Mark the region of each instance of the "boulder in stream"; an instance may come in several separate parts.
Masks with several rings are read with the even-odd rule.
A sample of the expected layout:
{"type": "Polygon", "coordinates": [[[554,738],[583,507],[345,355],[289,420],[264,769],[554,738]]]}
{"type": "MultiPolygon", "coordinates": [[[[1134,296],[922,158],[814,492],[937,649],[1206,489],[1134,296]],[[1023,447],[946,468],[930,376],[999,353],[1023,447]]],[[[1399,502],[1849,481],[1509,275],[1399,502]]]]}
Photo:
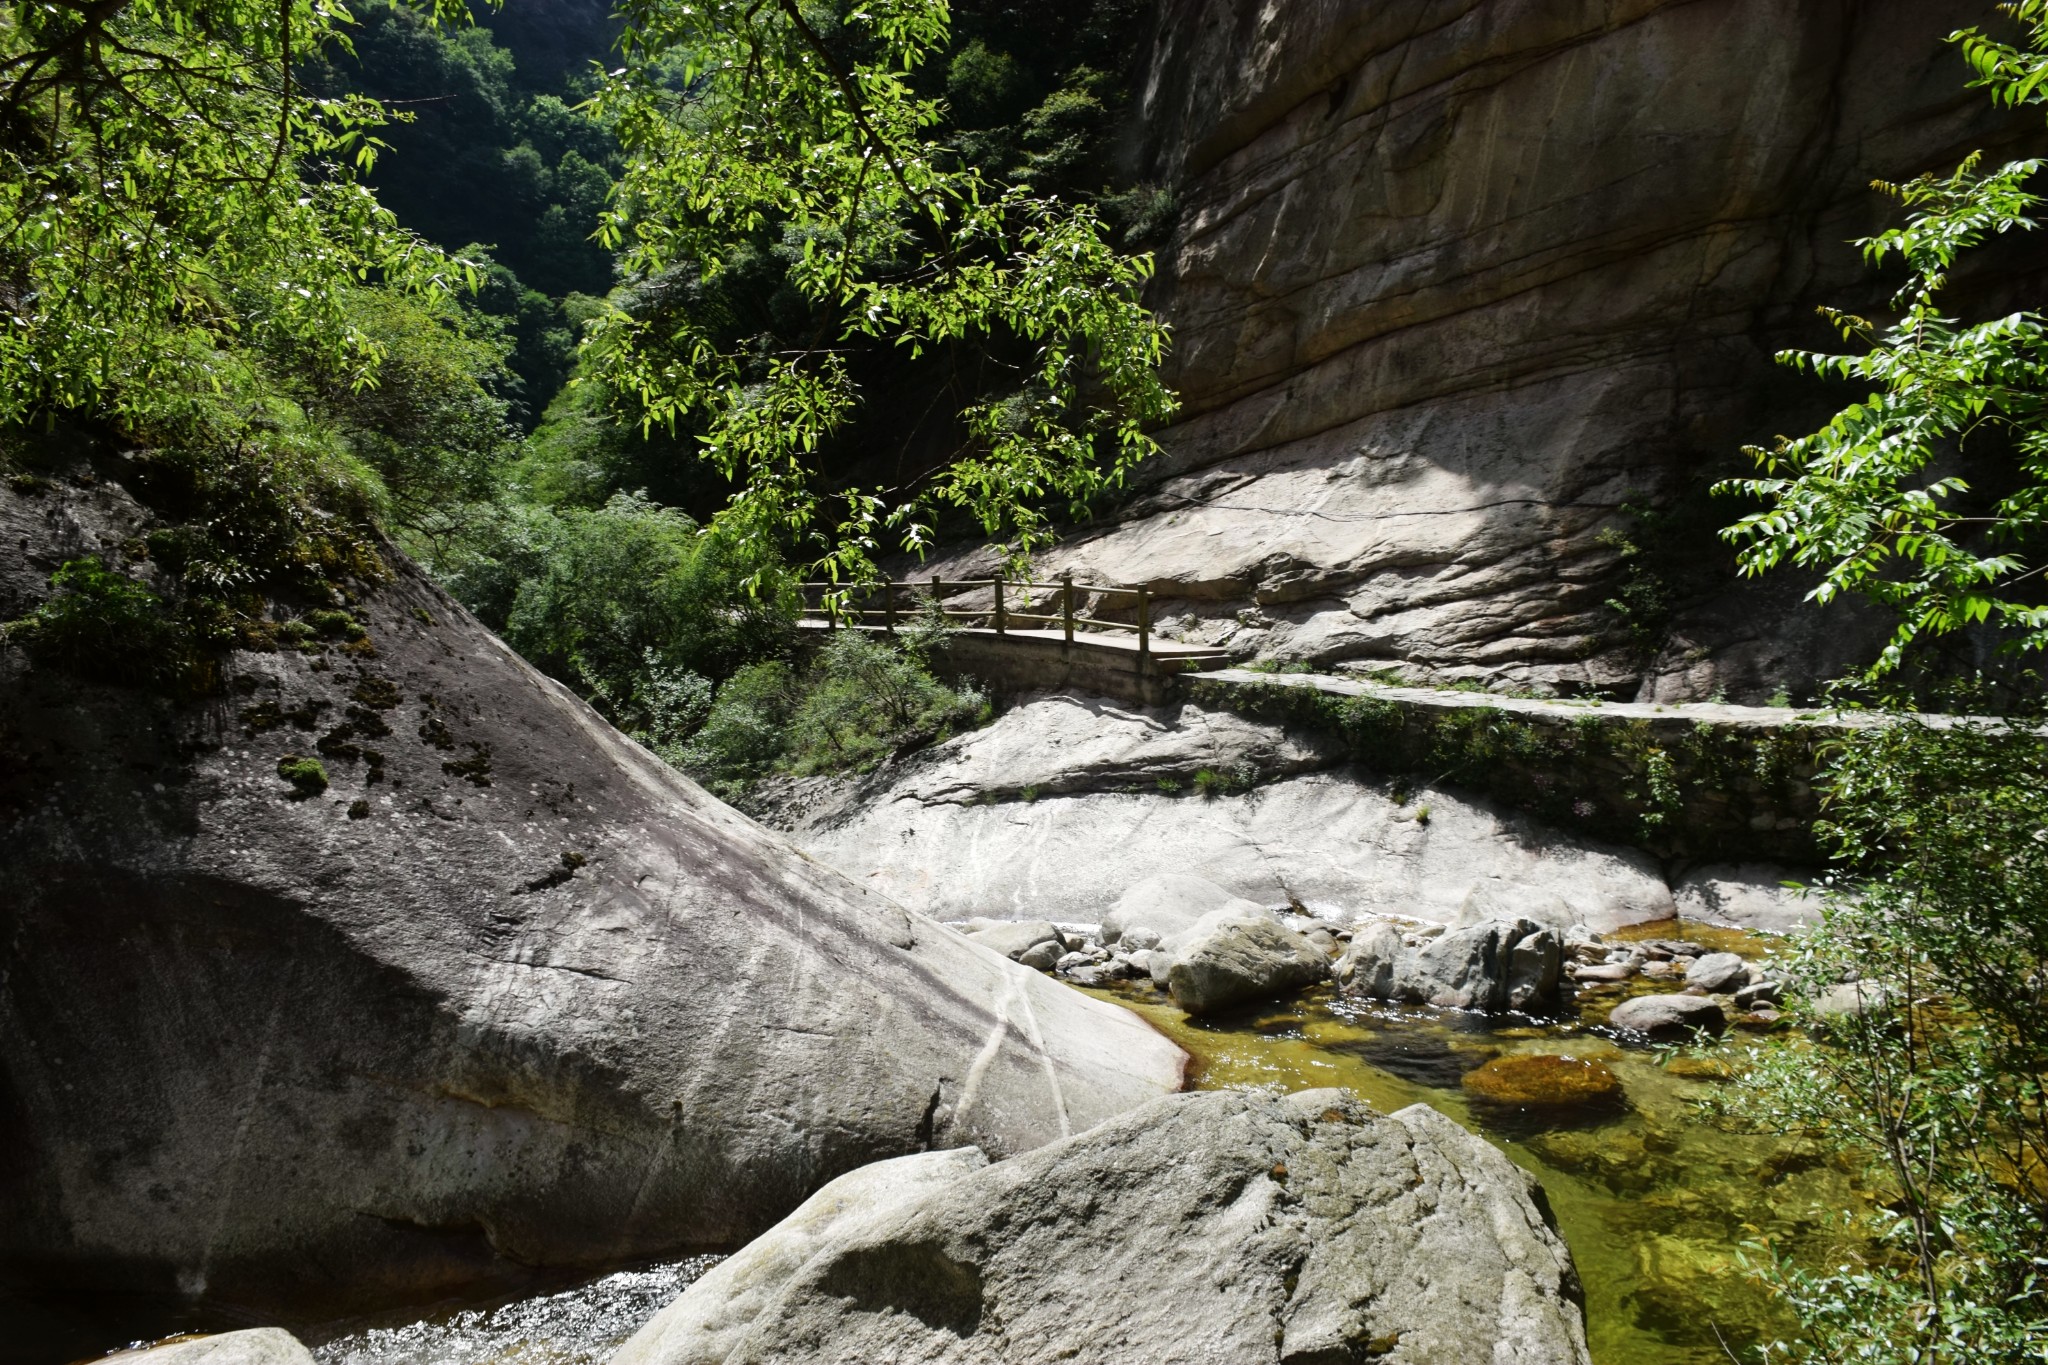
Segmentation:
{"type": "Polygon", "coordinates": [[[1264,912],[1248,913],[1224,908],[1210,913],[1171,941],[1171,959],[1166,971],[1167,987],[1177,1005],[1190,1015],[1206,1014],[1235,1005],[1283,996],[1326,979],[1331,963],[1323,951],[1264,912]]]}
{"type": "Polygon", "coordinates": [[[1101,928],[1102,942],[1114,945],[1127,933],[1138,928],[1153,931],[1161,942],[1186,932],[1205,916],[1220,910],[1246,915],[1269,915],[1265,908],[1204,878],[1183,874],[1166,874],[1146,878],[1130,886],[1103,916],[1101,928]]]}
{"type": "Polygon", "coordinates": [[[1617,1004],[1607,1020],[1614,1028],[1641,1034],[1658,1041],[1682,1040],[1702,1031],[1718,1035],[1726,1028],[1726,1016],[1718,1004],[1703,996],[1670,993],[1641,996],[1617,1004]]]}
{"type": "Polygon", "coordinates": [[[1533,1180],[1487,1144],[1421,1104],[1381,1116],[1341,1090],[1283,1096],[1218,1091],[1165,1098],[1071,1139],[986,1167],[913,1156],[889,1164],[905,1174],[854,1172],[734,1258],[739,1269],[702,1278],[623,1346],[610,1365],[721,1365],[944,1361],[952,1365],[1023,1365],[1076,1360],[1196,1365],[1358,1361],[1581,1365],[1588,1360],[1577,1282],[1568,1251],[1544,1217],[1533,1180]]]}

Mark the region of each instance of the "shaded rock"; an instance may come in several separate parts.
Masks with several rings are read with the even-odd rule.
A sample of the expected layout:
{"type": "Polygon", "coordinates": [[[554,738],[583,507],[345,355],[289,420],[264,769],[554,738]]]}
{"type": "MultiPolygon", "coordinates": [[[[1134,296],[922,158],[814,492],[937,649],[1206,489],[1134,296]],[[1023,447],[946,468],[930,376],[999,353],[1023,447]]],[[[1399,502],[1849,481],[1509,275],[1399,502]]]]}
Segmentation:
{"type": "Polygon", "coordinates": [[[1734,992],[1734,1002],[1739,1008],[1750,1009],[1760,1005],[1779,1005],[1783,998],[1783,987],[1781,983],[1769,980],[1762,980],[1743,986],[1734,992]]]}
{"type": "MultiPolygon", "coordinates": [[[[0,642],[0,1151],[0,1263],[35,1267],[49,1289],[159,1292],[178,1283],[251,1307],[323,1317],[386,1301],[394,1283],[415,1297],[529,1281],[533,1267],[596,1264],[748,1239],[835,1175],[889,1155],[967,1144],[1005,1155],[1053,1140],[1178,1086],[1183,1055],[1132,1015],[1001,958],[821,864],[709,796],[528,667],[416,571],[395,558],[391,579],[352,587],[374,652],[234,652],[220,660],[224,694],[193,705],[50,672],[0,642]],[[329,792],[286,800],[274,768],[312,734],[328,742],[329,792]]],[[[110,456],[94,478],[29,499],[0,479],[0,620],[31,611],[54,563],[96,552],[110,561],[162,523],[123,491],[128,464],[110,456]]]]}
{"type": "Polygon", "coordinates": [[[1607,1020],[1612,1027],[1642,1034],[1654,1040],[1679,1040],[1703,1030],[1717,1035],[1725,1028],[1726,1018],[1720,1006],[1706,997],[1680,994],[1657,994],[1630,999],[1615,1007],[1607,1020]]]}
{"type": "Polygon", "coordinates": [[[1027,1365],[1072,1359],[1202,1365],[1355,1360],[1492,1362],[1496,1365],[1580,1365],[1588,1359],[1570,1257],[1532,1199],[1533,1181],[1490,1147],[1422,1105],[1382,1117],[1339,1090],[1280,1097],[1225,1092],[1173,1096],[1056,1145],[988,1167],[827,1227],[823,1241],[762,1253],[762,1265],[793,1267],[780,1277],[706,1275],[625,1344],[612,1365],[745,1365],[750,1362],[938,1361],[961,1365],[1027,1365]]]}
{"type": "Polygon", "coordinates": [[[1499,1057],[1464,1074],[1461,1085],[1476,1096],[1493,1103],[1527,1109],[1543,1109],[1614,1106],[1622,1099],[1621,1079],[1601,1061],[1554,1055],[1514,1055],[1499,1057]]]}
{"type": "Polygon", "coordinates": [[[1239,1004],[1278,997],[1324,980],[1330,970],[1329,960],[1323,952],[1264,913],[1248,914],[1226,909],[1211,912],[1174,940],[1166,982],[1177,1006],[1193,1016],[1239,1004]]]}
{"type": "Polygon", "coordinates": [[[279,1328],[259,1328],[198,1337],[134,1351],[118,1352],[102,1359],[141,1365],[314,1365],[314,1356],[296,1337],[279,1328]]]}
{"type": "Polygon", "coordinates": [[[1102,919],[1102,941],[1117,944],[1125,932],[1135,929],[1149,930],[1158,936],[1154,944],[1182,934],[1211,912],[1224,911],[1246,915],[1267,915],[1264,907],[1201,877],[1184,874],[1167,874],[1150,877],[1128,887],[1102,919]]]}
{"type": "Polygon", "coordinates": [[[1056,939],[1049,939],[1038,943],[1016,956],[1016,961],[1023,965],[1039,971],[1052,971],[1065,952],[1065,947],[1056,939]]]}
{"type": "Polygon", "coordinates": [[[1352,941],[1332,969],[1333,976],[1340,990],[1376,999],[1388,999],[1392,994],[1395,964],[1405,950],[1404,938],[1398,928],[1386,921],[1376,921],[1355,931],[1352,941]]]}
{"type": "Polygon", "coordinates": [[[1066,940],[1051,923],[1042,920],[1009,922],[983,921],[975,927],[962,929],[968,938],[1013,960],[1020,960],[1023,954],[1042,944],[1050,943],[1066,947],[1066,940]]]}
{"type": "Polygon", "coordinates": [[[1738,954],[1726,952],[1706,954],[1694,959],[1684,972],[1687,986],[1697,987],[1710,993],[1726,993],[1748,983],[1750,973],[1749,964],[1738,954]]]}
{"type": "Polygon", "coordinates": [[[1546,928],[1529,933],[1516,942],[1510,952],[1506,982],[1506,1008],[1517,1011],[1543,1007],[1555,1003],[1561,978],[1563,951],[1558,936],[1546,928]]]}
{"type": "Polygon", "coordinates": [[[1120,947],[1132,952],[1159,947],[1163,939],[1161,932],[1155,929],[1141,926],[1125,930],[1115,941],[1120,947]]]}

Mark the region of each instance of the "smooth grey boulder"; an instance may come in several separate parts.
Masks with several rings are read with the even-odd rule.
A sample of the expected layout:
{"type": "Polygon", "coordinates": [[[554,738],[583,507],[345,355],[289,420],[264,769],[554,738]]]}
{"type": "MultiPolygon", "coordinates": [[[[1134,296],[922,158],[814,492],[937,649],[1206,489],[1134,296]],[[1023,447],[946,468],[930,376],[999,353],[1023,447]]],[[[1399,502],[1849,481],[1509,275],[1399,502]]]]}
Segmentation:
{"type": "Polygon", "coordinates": [[[1711,993],[1728,993],[1748,983],[1750,976],[1749,963],[1739,955],[1731,952],[1707,953],[1694,959],[1685,969],[1685,981],[1688,986],[1696,986],[1711,993]]]}
{"type": "MultiPolygon", "coordinates": [[[[189,703],[46,670],[14,642],[0,644],[0,1152],[0,1264],[32,1267],[48,1289],[214,1296],[317,1318],[387,1301],[527,1281],[534,1266],[610,1264],[680,1248],[740,1245],[845,1170],[936,1145],[1011,1154],[1072,1133],[1179,1086],[1184,1055],[1132,1014],[1064,987],[901,907],[721,804],[529,667],[395,554],[389,580],[352,586],[361,644],[226,655],[219,694],[189,703]],[[321,754],[330,786],[307,797],[278,776],[284,754],[321,754]]],[[[29,496],[0,479],[0,621],[30,614],[56,565],[94,553],[112,564],[164,523],[126,493],[131,463],[110,454],[29,496]]]]}
{"type": "Polygon", "coordinates": [[[1562,959],[1561,945],[1552,931],[1529,920],[1490,922],[1445,933],[1416,950],[1404,952],[1395,967],[1391,998],[1439,1007],[1493,1011],[1542,1005],[1554,998],[1562,959]]]}
{"type": "Polygon", "coordinates": [[[279,1328],[259,1328],[198,1337],[138,1350],[118,1352],[103,1358],[107,1362],[130,1362],[134,1365],[314,1365],[314,1356],[296,1337],[279,1328]]]}
{"type": "MultiPolygon", "coordinates": [[[[1578,917],[1569,903],[1556,891],[1494,876],[1475,883],[1459,907],[1455,925],[1459,927],[1478,925],[1493,921],[1528,921],[1562,932],[1578,923],[1578,917]]],[[[1647,910],[1657,914],[1664,910],[1663,898],[1659,897],[1647,910]]]]}
{"type": "Polygon", "coordinates": [[[1124,933],[1134,929],[1150,929],[1163,942],[1184,933],[1205,916],[1216,911],[1271,917],[1265,908],[1202,877],[1185,874],[1164,874],[1147,878],[1128,887],[1102,919],[1101,934],[1104,944],[1118,943],[1124,933]]]}
{"type": "Polygon", "coordinates": [[[1037,971],[1046,972],[1052,971],[1067,951],[1057,939],[1048,939],[1034,945],[1016,956],[1014,960],[1037,971]]]}
{"type": "Polygon", "coordinates": [[[1525,935],[1517,941],[1510,950],[1506,980],[1505,1008],[1518,1011],[1541,1008],[1556,1002],[1562,973],[1563,946],[1557,934],[1546,927],[1525,935]]]}
{"type": "Polygon", "coordinates": [[[1168,1097],[1060,1143],[888,1200],[875,1200],[826,1226],[813,1217],[783,1245],[779,1227],[748,1248],[743,1273],[706,1275],[616,1353],[610,1365],[818,1365],[866,1362],[1025,1365],[1074,1360],[1171,1365],[1246,1365],[1377,1360],[1393,1364],[1581,1365],[1588,1360],[1578,1288],[1569,1253],[1541,1213],[1534,1181],[1487,1144],[1423,1105],[1381,1116],[1341,1090],[1286,1095],[1215,1092],[1168,1097]]]}
{"type": "Polygon", "coordinates": [[[1405,947],[1403,937],[1399,929],[1387,921],[1377,921],[1357,929],[1349,945],[1331,970],[1340,991],[1376,999],[1385,999],[1391,996],[1395,966],[1405,947]]]}
{"type": "Polygon", "coordinates": [[[1250,913],[1224,908],[1210,913],[1172,940],[1166,985],[1176,1004],[1189,1015],[1201,1015],[1237,1005],[1286,995],[1328,978],[1331,960],[1319,948],[1263,912],[1250,913]]]}
{"type": "Polygon", "coordinates": [[[1056,927],[1044,920],[1010,922],[1000,921],[982,921],[970,927],[963,926],[962,931],[968,938],[1013,960],[1019,960],[1023,954],[1042,944],[1053,943],[1065,948],[1067,942],[1056,927]]]}
{"type": "Polygon", "coordinates": [[[1643,996],[1623,1002],[1610,1013],[1608,1022],[1612,1027],[1641,1034],[1655,1040],[1681,1040],[1703,1030],[1717,1035],[1725,1029],[1726,1017],[1721,1007],[1712,1000],[1701,996],[1672,993],[1643,996]]]}
{"type": "Polygon", "coordinates": [[[834,1253],[848,1233],[881,1215],[898,1213],[990,1164],[985,1154],[971,1147],[901,1156],[859,1168],[829,1183],[783,1220],[705,1274],[613,1356],[613,1365],[687,1360],[724,1361],[742,1344],[758,1316],[773,1310],[787,1284],[817,1255],[834,1253]]]}
{"type": "Polygon", "coordinates": [[[1767,979],[1752,982],[1735,990],[1732,997],[1736,1006],[1743,1009],[1751,1009],[1760,1005],[1775,1006],[1783,1004],[1784,990],[1782,983],[1767,979]]]}

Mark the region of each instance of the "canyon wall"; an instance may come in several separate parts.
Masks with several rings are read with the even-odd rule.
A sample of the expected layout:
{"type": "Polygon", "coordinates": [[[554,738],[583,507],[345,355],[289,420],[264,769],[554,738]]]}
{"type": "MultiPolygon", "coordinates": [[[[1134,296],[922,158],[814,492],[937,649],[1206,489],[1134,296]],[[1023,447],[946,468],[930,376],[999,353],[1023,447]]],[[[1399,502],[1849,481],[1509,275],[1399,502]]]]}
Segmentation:
{"type": "MultiPolygon", "coordinates": [[[[1180,223],[1162,258],[1158,298],[1176,333],[1170,376],[1186,407],[1114,525],[1074,537],[1048,567],[1155,588],[1180,634],[1273,658],[1659,700],[1804,688],[1867,655],[1878,621],[1854,608],[1807,608],[1796,579],[1742,585],[1715,530],[1743,510],[1706,487],[1745,468],[1741,446],[1804,430],[1854,396],[1774,368],[1775,349],[1831,343],[1815,305],[1878,306],[1896,276],[1879,277],[1848,243],[1887,221],[1871,178],[1903,179],[1984,146],[1995,156],[2040,149],[2039,113],[1993,110],[1944,35],[1997,17],[1979,0],[1165,0],[1140,106],[1143,173],[1177,191],[1180,223]]],[[[2038,294],[2040,249],[2027,242],[1993,263],[1972,303],[1995,306],[2038,294]]]]}

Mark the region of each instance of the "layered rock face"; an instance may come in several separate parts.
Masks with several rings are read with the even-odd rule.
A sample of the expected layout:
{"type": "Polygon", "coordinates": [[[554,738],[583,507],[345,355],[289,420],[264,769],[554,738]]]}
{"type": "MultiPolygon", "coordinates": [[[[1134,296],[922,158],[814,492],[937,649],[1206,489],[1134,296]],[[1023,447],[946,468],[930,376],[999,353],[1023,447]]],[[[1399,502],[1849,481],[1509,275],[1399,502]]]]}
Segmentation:
{"type": "Polygon", "coordinates": [[[1539,1211],[1533,1181],[1480,1139],[1420,1104],[1386,1117],[1333,1089],[1281,1096],[1221,1092],[1169,1098],[1030,1155],[981,1168],[955,1152],[904,1158],[843,1177],[780,1226],[695,1284],[622,1348],[612,1365],[741,1365],[745,1362],[937,1362],[1012,1365],[1080,1359],[1186,1365],[1379,1361],[1392,1365],[1481,1360],[1501,1365],[1571,1365],[1588,1359],[1571,1257],[1539,1211]]]}
{"type": "MultiPolygon", "coordinates": [[[[263,1304],[387,1303],[544,1266],[742,1242],[844,1170],[906,1152],[971,1143],[999,1156],[1060,1138],[1177,1087],[1184,1057],[1130,1014],[1087,999],[852,882],[700,792],[529,667],[404,566],[348,608],[369,631],[368,646],[231,656],[223,694],[189,704],[55,674],[0,646],[0,1151],[0,1271],[69,1286],[171,1291],[263,1304]],[[320,758],[331,784],[315,794],[279,775],[286,755],[320,758]]],[[[29,611],[59,561],[136,546],[150,519],[101,468],[31,496],[0,485],[0,620],[29,611]]]]}
{"type": "MultiPolygon", "coordinates": [[[[1991,110],[1944,34],[1996,19],[1978,0],[1432,0],[1372,5],[1349,0],[1167,0],[1140,108],[1151,174],[1179,193],[1180,229],[1162,258],[1160,301],[1176,332],[1170,371],[1186,408],[1123,522],[1050,558],[1084,579],[1150,584],[1188,637],[1320,664],[1401,665],[1409,674],[1677,700],[1725,689],[1756,700],[1866,658],[1872,621],[1849,609],[1807,610],[1792,579],[1738,589],[1730,550],[1710,535],[1741,508],[1703,493],[1711,478],[1741,472],[1740,446],[1803,430],[1858,393],[1830,392],[1771,366],[1775,349],[1835,343],[1815,304],[1876,308],[1897,279],[1876,277],[1847,243],[1886,220],[1871,178],[1903,179],[1987,144],[1995,156],[2039,132],[2039,118],[1991,110]],[[1676,513],[1680,524],[1644,525],[1624,504],[1676,513]]],[[[2011,287],[1988,303],[2021,308],[2042,261],[2030,243],[1996,271],[2011,287]]]]}

